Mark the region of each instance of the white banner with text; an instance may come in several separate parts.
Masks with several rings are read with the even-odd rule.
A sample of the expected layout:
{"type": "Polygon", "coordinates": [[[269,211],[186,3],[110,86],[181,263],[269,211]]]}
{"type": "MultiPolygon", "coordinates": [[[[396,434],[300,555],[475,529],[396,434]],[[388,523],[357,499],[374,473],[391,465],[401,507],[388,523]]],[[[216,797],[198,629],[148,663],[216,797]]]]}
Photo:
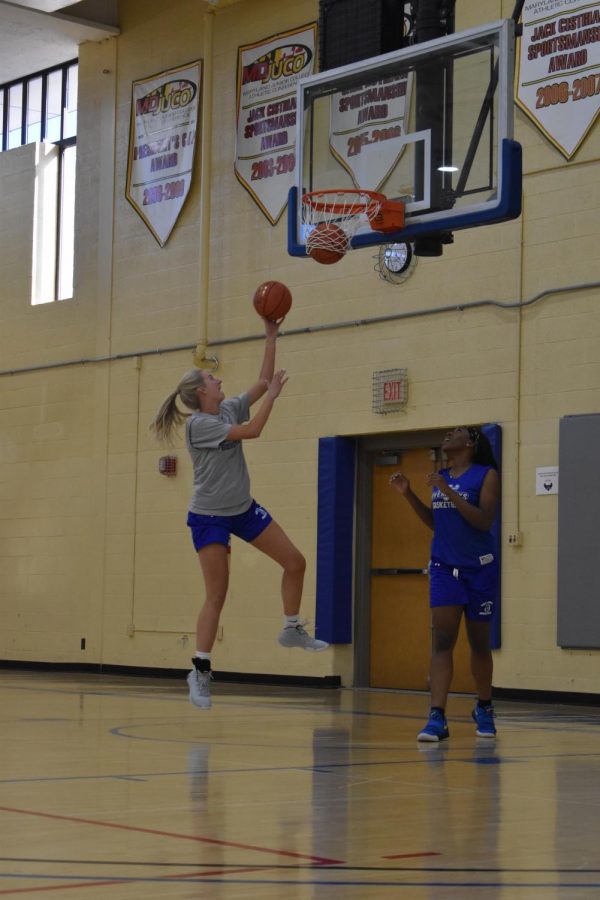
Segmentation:
{"type": "Polygon", "coordinates": [[[178,218],[191,186],[201,90],[202,63],[199,61],[133,82],[126,192],[126,197],[141,217],[161,247],[165,245],[178,218]]]}
{"type": "Polygon", "coordinates": [[[522,13],[523,32],[520,41],[516,87],[516,103],[540,129],[551,143],[568,159],[574,155],[591,129],[600,111],[600,2],[583,3],[579,0],[526,0],[522,13]]]}
{"type": "Polygon", "coordinates": [[[313,73],[315,56],[316,23],[274,36],[260,42],[239,48],[237,75],[237,141],[235,167],[236,176],[272,224],[276,224],[286,206],[289,190],[295,182],[297,118],[296,113],[296,90],[299,80],[313,73]]]}

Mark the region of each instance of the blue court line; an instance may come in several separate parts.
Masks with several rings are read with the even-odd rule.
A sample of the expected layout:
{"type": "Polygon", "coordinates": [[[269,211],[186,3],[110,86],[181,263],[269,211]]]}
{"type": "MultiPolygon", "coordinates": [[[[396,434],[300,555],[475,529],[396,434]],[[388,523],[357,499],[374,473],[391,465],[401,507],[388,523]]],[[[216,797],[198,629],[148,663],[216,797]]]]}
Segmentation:
{"type": "Polygon", "coordinates": [[[6,873],[0,873],[0,878],[11,878],[27,880],[72,881],[112,881],[124,883],[150,883],[176,886],[182,884],[238,884],[270,886],[274,885],[342,887],[397,888],[423,888],[436,887],[466,889],[497,888],[504,890],[508,888],[529,889],[600,889],[600,882],[584,883],[558,882],[530,882],[487,881],[479,882],[451,881],[431,881],[427,880],[411,882],[404,881],[386,882],[367,880],[339,880],[333,881],[321,879],[272,879],[232,878],[225,876],[221,878],[207,877],[175,877],[162,876],[154,877],[116,876],[104,874],[95,876],[6,873]]]}
{"type": "MultiPolygon", "coordinates": [[[[310,713],[318,713],[381,718],[404,719],[420,721],[425,717],[423,712],[415,715],[364,710],[342,709],[332,706],[321,706],[308,703],[294,703],[286,702],[284,706],[268,700],[230,701],[224,696],[217,698],[220,706],[249,710],[259,708],[277,712],[283,708],[287,711],[291,710],[310,713]]],[[[43,693],[50,693],[69,696],[95,696],[145,700],[154,702],[159,701],[173,703],[185,703],[189,705],[188,695],[176,696],[172,695],[166,696],[145,693],[129,692],[119,689],[111,691],[75,688],[68,689],[29,687],[14,685],[0,685],[0,689],[26,692],[43,693]]],[[[470,716],[456,716],[453,721],[471,721],[470,716]]]]}
{"type": "Polygon", "coordinates": [[[147,782],[148,778],[146,777],[135,775],[129,775],[118,774],[110,776],[114,779],[137,782],[147,782]]]}
{"type": "MultiPolygon", "coordinates": [[[[226,768],[188,769],[170,772],[136,773],[132,775],[113,774],[107,775],[57,776],[41,776],[7,779],[0,779],[0,784],[10,784],[35,782],[69,782],[95,780],[110,780],[126,778],[145,781],[152,778],[164,777],[201,776],[206,775],[251,774],[261,772],[292,772],[309,773],[315,771],[322,773],[324,768],[349,768],[365,766],[402,765],[413,764],[411,760],[395,760],[391,761],[378,761],[359,763],[342,763],[320,764],[314,767],[309,765],[226,768]]],[[[418,759],[414,763],[428,763],[432,760],[418,759]]]]}
{"type": "MultiPolygon", "coordinates": [[[[193,769],[169,772],[144,773],[133,775],[112,774],[108,775],[58,776],[41,776],[7,779],[0,779],[0,784],[73,782],[82,781],[109,780],[128,780],[146,782],[152,778],[171,777],[179,777],[210,776],[234,774],[248,774],[270,772],[288,772],[329,774],[326,769],[342,768],[347,769],[370,766],[398,766],[412,764],[412,761],[396,760],[346,764],[342,763],[320,764],[316,766],[269,766],[261,767],[193,769]]],[[[415,763],[430,763],[432,760],[416,760],[415,763]]]]}
{"type": "MultiPolygon", "coordinates": [[[[288,772],[330,774],[327,770],[352,769],[388,766],[428,765],[434,762],[488,765],[492,762],[489,758],[451,758],[442,760],[425,756],[414,759],[384,760],[346,763],[342,762],[321,763],[312,765],[276,766],[252,766],[233,768],[186,769],[166,772],[118,773],[103,775],[60,776],[38,776],[18,778],[0,779],[0,784],[36,783],[41,782],[68,782],[102,780],[128,780],[145,782],[153,778],[174,777],[212,776],[234,774],[250,774],[264,772],[288,772]]],[[[537,760],[541,758],[547,759],[590,758],[595,759],[600,757],[600,753],[562,754],[548,755],[541,757],[537,752],[530,757],[507,757],[497,760],[501,764],[522,762],[527,763],[532,759],[537,760]]]]}
{"type": "MultiPolygon", "coordinates": [[[[598,751],[554,753],[544,753],[535,746],[524,753],[517,743],[515,747],[516,752],[510,753],[510,748],[506,746],[506,742],[500,734],[497,740],[482,739],[476,744],[460,745],[465,739],[458,739],[451,743],[429,745],[425,748],[417,749],[412,741],[410,748],[406,746],[406,752],[418,752],[423,760],[433,761],[435,753],[447,753],[453,750],[472,752],[474,757],[460,759],[455,757],[443,761],[449,762],[479,762],[496,752],[502,761],[515,762],[527,761],[534,757],[538,759],[577,758],[595,758],[600,755],[600,746],[598,751]]],[[[252,747],[265,747],[271,749],[282,745],[268,744],[251,744],[247,742],[214,740],[207,736],[203,741],[186,738],[164,738],[124,733],[128,729],[148,727],[154,727],[158,724],[171,727],[172,723],[168,722],[160,723],[118,725],[109,730],[111,735],[129,740],[144,741],[156,743],[180,743],[192,746],[201,744],[207,747],[215,746],[252,747]]],[[[325,751],[340,750],[344,751],[391,752],[397,751],[401,742],[397,741],[390,746],[371,746],[367,743],[351,743],[336,745],[323,744],[320,750],[325,751]]],[[[285,745],[285,749],[313,750],[313,745],[311,741],[301,745],[285,745]]],[[[412,760],[405,760],[406,764],[418,761],[419,756],[412,760]]]]}

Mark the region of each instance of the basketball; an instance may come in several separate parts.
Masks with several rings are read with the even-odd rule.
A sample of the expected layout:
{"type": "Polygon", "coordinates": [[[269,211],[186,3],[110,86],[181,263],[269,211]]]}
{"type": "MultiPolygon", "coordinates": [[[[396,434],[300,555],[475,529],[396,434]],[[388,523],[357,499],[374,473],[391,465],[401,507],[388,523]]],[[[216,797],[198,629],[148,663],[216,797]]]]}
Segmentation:
{"type": "Polygon", "coordinates": [[[271,321],[278,321],[288,313],[292,304],[292,296],[288,287],[282,283],[277,281],[267,281],[259,286],[256,290],[253,299],[254,307],[259,315],[271,321]]]}
{"type": "Polygon", "coordinates": [[[308,236],[306,242],[307,254],[318,263],[326,265],[336,263],[344,257],[348,246],[348,238],[344,230],[334,223],[321,222],[308,236]]]}

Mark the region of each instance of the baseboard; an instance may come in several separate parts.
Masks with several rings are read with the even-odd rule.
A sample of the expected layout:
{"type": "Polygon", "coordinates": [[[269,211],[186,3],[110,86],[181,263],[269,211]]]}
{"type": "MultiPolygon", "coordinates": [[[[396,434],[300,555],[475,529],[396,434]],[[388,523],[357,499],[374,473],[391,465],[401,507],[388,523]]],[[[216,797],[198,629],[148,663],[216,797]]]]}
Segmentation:
{"type": "MultiPolygon", "coordinates": [[[[79,663],[0,660],[0,669],[81,673],[179,679],[185,678],[190,669],[166,669],[162,668],[79,663]]],[[[214,680],[218,682],[307,687],[332,689],[341,687],[341,676],[299,676],[280,674],[213,671],[214,680]]]]}
{"type": "MultiPolygon", "coordinates": [[[[44,662],[0,659],[0,669],[65,672],[180,679],[184,678],[190,669],[166,669],[162,668],[95,664],[90,663],[44,662]]],[[[331,689],[341,687],[341,676],[300,676],[265,673],[249,673],[216,671],[212,673],[216,681],[233,683],[307,687],[331,689]]],[[[562,704],[600,706],[600,693],[588,693],[493,687],[493,698],[499,700],[512,700],[518,702],[562,704]]]]}
{"type": "Polygon", "coordinates": [[[500,700],[513,700],[519,702],[581,705],[600,706],[600,693],[587,693],[535,690],[493,687],[493,698],[500,700]]]}

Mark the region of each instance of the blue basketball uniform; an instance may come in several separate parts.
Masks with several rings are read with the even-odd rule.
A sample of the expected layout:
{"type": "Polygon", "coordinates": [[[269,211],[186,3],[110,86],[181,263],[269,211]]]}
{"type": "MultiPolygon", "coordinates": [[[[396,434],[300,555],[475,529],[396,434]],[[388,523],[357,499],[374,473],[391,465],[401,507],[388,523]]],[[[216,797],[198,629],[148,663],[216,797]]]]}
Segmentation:
{"type": "MultiPolygon", "coordinates": [[[[487,621],[491,618],[498,591],[499,581],[498,563],[495,557],[495,543],[491,532],[478,529],[468,523],[460,514],[451,500],[435,487],[432,493],[432,506],[434,529],[429,570],[430,578],[430,606],[464,605],[467,618],[474,620],[487,621]]],[[[441,474],[452,489],[474,506],[479,506],[480,491],[485,478],[491,467],[473,464],[458,478],[451,478],[448,469],[441,470],[441,474]]]]}
{"type": "Polygon", "coordinates": [[[271,522],[272,518],[268,511],[252,500],[250,507],[243,513],[231,516],[223,516],[199,514],[189,511],[187,523],[191,530],[192,541],[197,551],[208,544],[217,543],[230,548],[231,533],[249,543],[258,537],[271,522]]]}

